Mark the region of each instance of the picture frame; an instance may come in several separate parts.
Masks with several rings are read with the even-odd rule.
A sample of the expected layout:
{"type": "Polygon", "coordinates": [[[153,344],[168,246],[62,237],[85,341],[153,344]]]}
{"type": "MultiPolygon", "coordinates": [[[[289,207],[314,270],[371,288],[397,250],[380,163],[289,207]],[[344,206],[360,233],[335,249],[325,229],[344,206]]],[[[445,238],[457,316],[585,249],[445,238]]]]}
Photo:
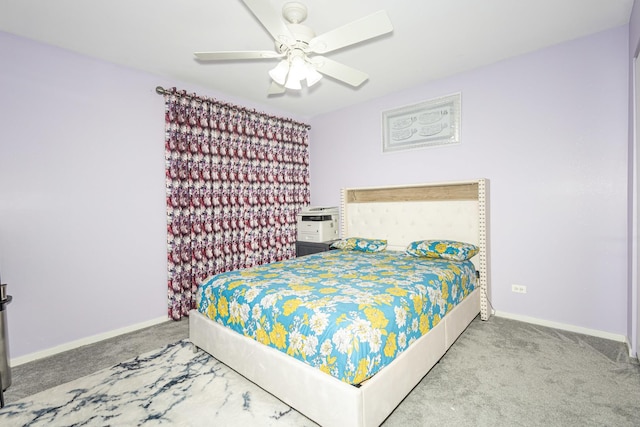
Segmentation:
{"type": "Polygon", "coordinates": [[[460,144],[461,102],[461,93],[457,93],[415,104],[382,112],[383,142],[383,152],[391,152],[428,147],[460,144]]]}

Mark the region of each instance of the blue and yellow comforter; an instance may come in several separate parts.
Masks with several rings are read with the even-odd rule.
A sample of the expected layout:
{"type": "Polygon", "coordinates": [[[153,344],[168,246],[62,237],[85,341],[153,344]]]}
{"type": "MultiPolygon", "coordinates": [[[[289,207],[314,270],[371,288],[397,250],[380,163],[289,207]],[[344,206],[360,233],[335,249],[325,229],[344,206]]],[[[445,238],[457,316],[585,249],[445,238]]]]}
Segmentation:
{"type": "Polygon", "coordinates": [[[200,286],[198,293],[198,310],[213,320],[255,340],[284,352],[347,383],[357,384],[372,376],[438,323],[443,316],[473,290],[475,285],[475,268],[470,261],[459,262],[412,257],[400,252],[387,251],[375,253],[334,250],[243,270],[222,273],[209,279],[200,286]]]}

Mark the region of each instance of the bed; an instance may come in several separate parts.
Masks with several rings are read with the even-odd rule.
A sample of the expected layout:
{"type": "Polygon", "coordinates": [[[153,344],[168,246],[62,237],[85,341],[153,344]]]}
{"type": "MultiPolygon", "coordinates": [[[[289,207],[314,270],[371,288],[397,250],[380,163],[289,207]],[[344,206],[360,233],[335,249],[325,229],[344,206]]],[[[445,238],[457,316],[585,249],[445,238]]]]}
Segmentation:
{"type": "MultiPolygon", "coordinates": [[[[311,419],[324,426],[379,426],[402,400],[436,363],[475,317],[479,314],[483,320],[488,319],[488,208],[487,204],[488,180],[480,179],[471,181],[384,187],[353,188],[341,190],[341,233],[342,237],[363,236],[387,241],[386,251],[367,255],[375,255],[375,263],[390,264],[394,253],[402,254],[411,242],[429,239],[438,239],[469,243],[478,247],[478,254],[471,258],[475,279],[472,286],[455,285],[461,300],[438,310],[437,322],[430,321],[423,334],[410,338],[411,344],[399,351],[395,351],[392,359],[381,363],[381,357],[376,358],[371,372],[353,368],[358,364],[352,361],[350,369],[331,371],[326,363],[316,361],[312,363],[290,352],[284,352],[246,336],[246,330],[234,330],[209,317],[212,312],[193,310],[190,314],[190,340],[198,346],[311,419]]],[[[291,281],[297,267],[325,265],[330,269],[342,250],[292,260],[291,272],[280,275],[282,281],[291,281]]],[[[237,272],[228,279],[231,289],[244,295],[258,288],[252,278],[266,273],[237,272]],[[250,285],[246,290],[238,291],[245,281],[250,285]]],[[[247,313],[238,310],[237,306],[232,308],[235,325],[244,327],[247,313]]],[[[325,271],[326,283],[320,280],[322,289],[339,287],[325,271]]],[[[348,254],[355,262],[362,254],[353,252],[348,254]]],[[[300,314],[298,318],[308,318],[312,315],[300,314]]],[[[295,308],[280,307],[281,311],[295,308]]],[[[254,330],[254,338],[261,335],[254,330]]],[[[210,311],[216,312],[217,304],[210,311]]]]}

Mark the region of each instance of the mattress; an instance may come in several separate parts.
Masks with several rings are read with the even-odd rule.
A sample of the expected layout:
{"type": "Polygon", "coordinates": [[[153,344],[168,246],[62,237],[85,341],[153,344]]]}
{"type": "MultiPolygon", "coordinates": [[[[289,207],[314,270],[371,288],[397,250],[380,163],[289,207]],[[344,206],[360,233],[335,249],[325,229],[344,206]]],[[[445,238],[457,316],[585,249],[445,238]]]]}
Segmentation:
{"type": "Polygon", "coordinates": [[[401,252],[387,251],[374,253],[334,250],[251,268],[223,273],[210,278],[200,285],[197,297],[197,310],[216,322],[289,355],[344,382],[356,385],[371,377],[437,324],[451,309],[473,291],[476,285],[475,268],[470,261],[455,262],[444,260],[412,257],[401,252]]]}

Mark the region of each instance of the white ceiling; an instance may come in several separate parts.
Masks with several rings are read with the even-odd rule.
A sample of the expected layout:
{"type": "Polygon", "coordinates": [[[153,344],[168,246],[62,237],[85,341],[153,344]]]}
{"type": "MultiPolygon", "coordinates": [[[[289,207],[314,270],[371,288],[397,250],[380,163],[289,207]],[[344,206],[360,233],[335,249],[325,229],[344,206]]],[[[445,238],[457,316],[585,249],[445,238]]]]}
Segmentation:
{"type": "MultiPolygon", "coordinates": [[[[393,33],[327,54],[330,58],[370,74],[369,80],[356,89],[326,77],[313,88],[273,97],[266,96],[270,81],[267,72],[277,64],[277,60],[257,60],[238,62],[197,63],[192,52],[227,50],[274,50],[272,38],[240,0],[0,0],[0,30],[68,49],[83,54],[213,90],[223,99],[225,94],[300,116],[311,117],[531,51],[629,23],[633,0],[303,0],[309,9],[306,24],[320,34],[382,9],[387,11],[394,27],[393,33]]],[[[266,0],[279,12],[286,0],[266,0]]]]}

